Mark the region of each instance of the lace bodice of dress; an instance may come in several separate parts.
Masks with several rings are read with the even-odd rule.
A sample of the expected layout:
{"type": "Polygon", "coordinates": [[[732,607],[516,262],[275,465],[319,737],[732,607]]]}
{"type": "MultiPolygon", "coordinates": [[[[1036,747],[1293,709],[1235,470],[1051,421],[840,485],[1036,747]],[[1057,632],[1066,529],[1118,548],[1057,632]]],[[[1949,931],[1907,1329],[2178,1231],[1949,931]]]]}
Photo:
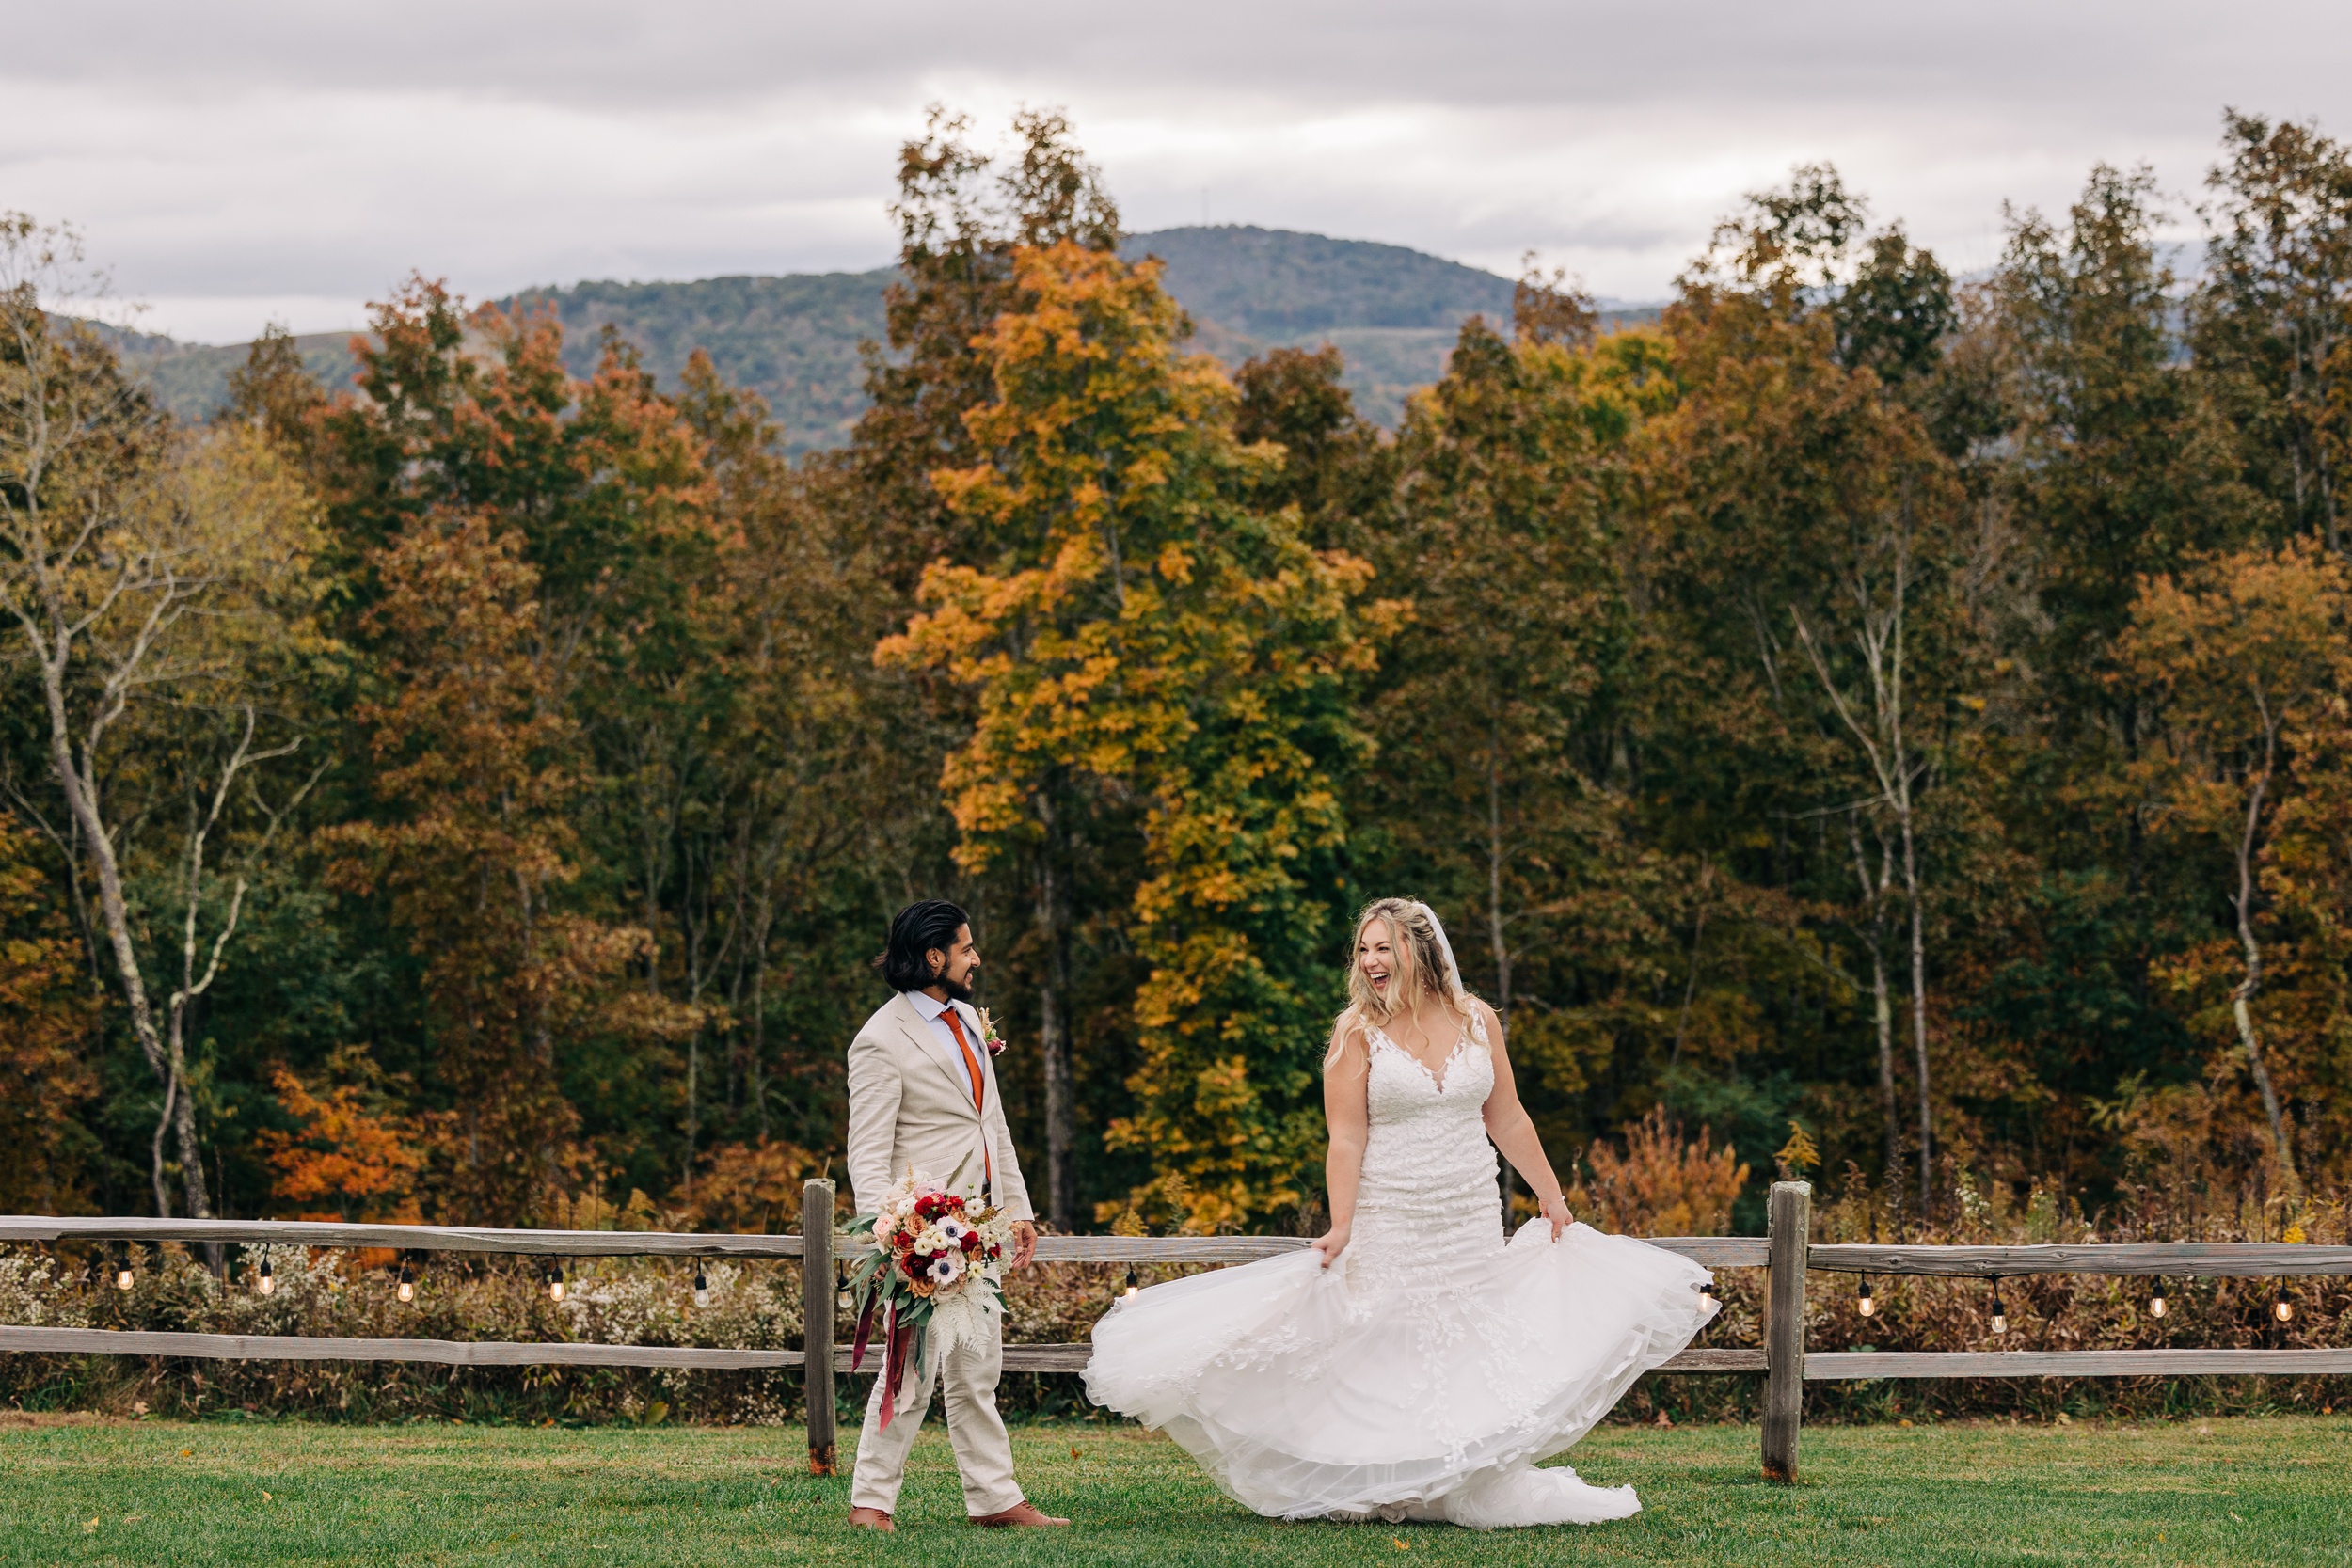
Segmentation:
{"type": "Polygon", "coordinates": [[[1462,1264],[1498,1251],[1502,1244],[1496,1154],[1486,1134],[1482,1110],[1495,1085],[1491,1045],[1475,1011],[1440,1073],[1434,1073],[1378,1028],[1371,1028],[1367,1087],[1369,1125],[1350,1249],[1351,1275],[1375,1266],[1388,1284],[1409,1284],[1411,1275],[1454,1275],[1462,1264]]]}

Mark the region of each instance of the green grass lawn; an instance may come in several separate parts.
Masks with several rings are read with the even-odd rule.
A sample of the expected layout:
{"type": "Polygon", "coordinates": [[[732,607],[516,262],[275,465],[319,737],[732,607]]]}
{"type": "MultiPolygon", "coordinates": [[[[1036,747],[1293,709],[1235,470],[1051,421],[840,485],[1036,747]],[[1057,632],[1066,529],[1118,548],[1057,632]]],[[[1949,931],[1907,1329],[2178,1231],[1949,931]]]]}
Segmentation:
{"type": "Polygon", "coordinates": [[[808,1478],[797,1429],[532,1429],[39,1420],[0,1426],[0,1563],[303,1563],[308,1562],[633,1564],[842,1563],[1395,1563],[1406,1554],[1429,1562],[1739,1564],[2090,1563],[2352,1563],[2352,1418],[2285,1418],[2139,1425],[1817,1428],[1804,1434],[1803,1485],[1782,1489],[1759,1481],[1754,1428],[1602,1429],[1574,1455],[1587,1480],[1638,1484],[1646,1511],[1618,1525],[1474,1534],[1444,1526],[1285,1526],[1257,1519],[1213,1492],[1175,1447],[1138,1432],[1081,1425],[1015,1428],[1021,1476],[1035,1499],[1078,1521],[1068,1532],[978,1532],[965,1527],[950,1452],[934,1418],[915,1453],[894,1540],[847,1530],[846,1480],[808,1478]]]}

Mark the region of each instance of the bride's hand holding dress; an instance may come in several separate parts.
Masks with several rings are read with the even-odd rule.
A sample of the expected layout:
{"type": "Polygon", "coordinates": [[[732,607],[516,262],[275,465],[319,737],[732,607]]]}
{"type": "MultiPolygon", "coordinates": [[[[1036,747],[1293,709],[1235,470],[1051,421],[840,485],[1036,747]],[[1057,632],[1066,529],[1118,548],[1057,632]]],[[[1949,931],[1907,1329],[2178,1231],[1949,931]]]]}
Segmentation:
{"type": "Polygon", "coordinates": [[[1326,1233],[1310,1245],[1326,1270],[1338,1261],[1349,1243],[1362,1160],[1369,1133],[1367,1096],[1368,1044],[1363,1044],[1360,1028],[1343,1020],[1336,1030],[1333,1045],[1325,1066],[1324,1091],[1327,1129],[1326,1175],[1330,1222],[1326,1233]],[[1349,1051],[1347,1036],[1353,1031],[1364,1048],[1349,1051]]]}

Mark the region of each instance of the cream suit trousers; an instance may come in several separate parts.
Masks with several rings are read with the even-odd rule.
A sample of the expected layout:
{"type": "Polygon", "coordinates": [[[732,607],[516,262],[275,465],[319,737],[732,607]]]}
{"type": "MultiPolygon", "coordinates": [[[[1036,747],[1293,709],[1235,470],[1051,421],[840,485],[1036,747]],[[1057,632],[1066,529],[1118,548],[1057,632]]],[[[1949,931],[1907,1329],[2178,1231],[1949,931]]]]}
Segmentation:
{"type": "Polygon", "coordinates": [[[921,1380],[921,1399],[914,1408],[894,1416],[886,1432],[880,1425],[886,1379],[877,1374],[858,1439],[850,1498],[852,1506],[895,1513],[907,1458],[928,1409],[932,1387],[944,1383],[948,1432],[961,1479],[967,1514],[981,1518],[1013,1508],[1025,1499],[1015,1481],[1009,1436],[994,1400],[1002,1364],[1001,1309],[993,1309],[993,1331],[960,1343],[942,1367],[936,1354],[927,1357],[933,1364],[914,1374],[921,1380]]]}

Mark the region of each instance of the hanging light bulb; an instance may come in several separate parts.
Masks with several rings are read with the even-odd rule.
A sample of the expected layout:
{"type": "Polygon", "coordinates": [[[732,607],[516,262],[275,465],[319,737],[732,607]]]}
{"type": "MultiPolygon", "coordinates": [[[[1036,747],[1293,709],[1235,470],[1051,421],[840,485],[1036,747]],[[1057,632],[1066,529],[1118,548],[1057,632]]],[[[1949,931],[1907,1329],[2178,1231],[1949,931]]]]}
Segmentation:
{"type": "Polygon", "coordinates": [[[129,1262],[126,1259],[118,1268],[115,1282],[118,1289],[127,1292],[133,1288],[135,1280],[134,1272],[129,1262]]]}
{"type": "Polygon", "coordinates": [[[1860,1315],[1866,1318],[1873,1316],[1875,1312],[1875,1305],[1871,1284],[1867,1275],[1862,1276],[1859,1288],[1857,1308],[1860,1315]]]}
{"type": "Polygon", "coordinates": [[[2293,1320],[2295,1310],[2293,1303],[2282,1295],[2274,1302],[2273,1313],[2277,1321],[2282,1323],[2288,1323],[2293,1320]]]}
{"type": "Polygon", "coordinates": [[[399,1273],[397,1286],[397,1299],[404,1304],[414,1302],[416,1294],[415,1275],[409,1265],[404,1263],[399,1273]]]}
{"type": "Polygon", "coordinates": [[[560,1303],[564,1299],[565,1285],[560,1264],[551,1262],[547,1268],[546,1276],[547,1291],[550,1301],[560,1303]]]}
{"type": "Polygon", "coordinates": [[[2160,1320],[2167,1315],[2168,1304],[2162,1281],[2159,1280],[2150,1299],[2149,1309],[2151,1317],[2160,1320]]]}
{"type": "Polygon", "coordinates": [[[839,1310],[848,1311],[853,1307],[852,1296],[845,1275],[836,1267],[836,1306],[839,1310]]]}
{"type": "Polygon", "coordinates": [[[276,1287],[270,1259],[264,1254],[260,1260],[255,1285],[258,1293],[264,1296],[272,1294],[276,1287]]]}
{"type": "Polygon", "coordinates": [[[1139,1282],[1136,1271],[1132,1265],[1126,1275],[1121,1299],[1132,1298],[1138,1293],[1139,1282]]]}
{"type": "Polygon", "coordinates": [[[1999,1293],[2000,1280],[1996,1277],[1994,1281],[1994,1294],[1992,1307],[1991,1331],[1995,1335],[2002,1335],[2007,1332],[2008,1323],[2005,1307],[1999,1293]]]}
{"type": "Polygon", "coordinates": [[[707,1307],[709,1300],[708,1285],[706,1275],[701,1265],[697,1264],[693,1278],[692,1292],[693,1305],[698,1307],[707,1307]]]}

